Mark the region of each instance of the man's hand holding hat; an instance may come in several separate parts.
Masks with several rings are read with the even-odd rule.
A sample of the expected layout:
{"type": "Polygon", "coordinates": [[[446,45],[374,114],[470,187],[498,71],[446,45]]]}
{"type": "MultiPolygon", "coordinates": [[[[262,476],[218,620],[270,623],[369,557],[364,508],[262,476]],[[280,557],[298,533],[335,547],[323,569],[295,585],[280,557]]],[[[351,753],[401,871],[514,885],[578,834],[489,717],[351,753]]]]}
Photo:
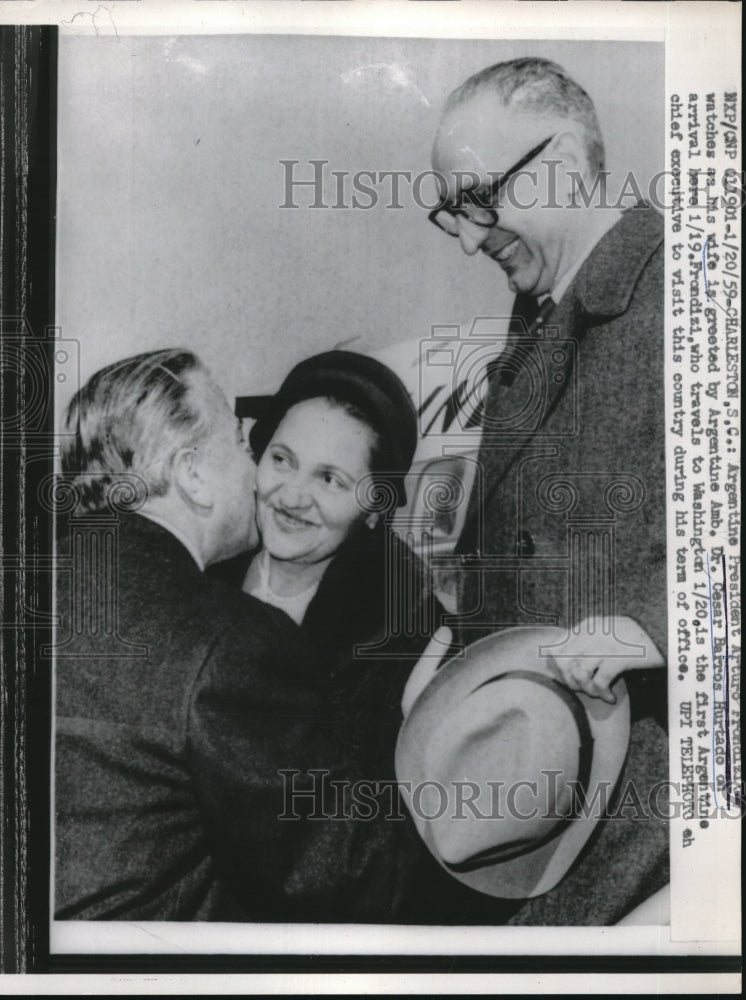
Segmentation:
{"type": "Polygon", "coordinates": [[[546,652],[551,652],[565,684],[573,691],[579,691],[591,697],[597,697],[613,705],[617,700],[610,687],[621,673],[629,670],[665,667],[665,659],[645,630],[631,618],[624,616],[614,616],[606,618],[592,617],[585,619],[572,629],[569,638],[559,645],[546,647],[546,652]]]}
{"type": "MultiPolygon", "coordinates": [[[[631,618],[624,616],[592,617],[583,620],[573,629],[569,637],[559,644],[545,647],[545,651],[551,653],[564,683],[573,691],[578,691],[614,704],[617,698],[610,688],[620,674],[628,670],[665,667],[665,658],[643,628],[631,618]]],[[[436,631],[408,679],[404,689],[401,705],[405,719],[414,703],[436,674],[452,641],[452,631],[443,625],[436,631]]]]}

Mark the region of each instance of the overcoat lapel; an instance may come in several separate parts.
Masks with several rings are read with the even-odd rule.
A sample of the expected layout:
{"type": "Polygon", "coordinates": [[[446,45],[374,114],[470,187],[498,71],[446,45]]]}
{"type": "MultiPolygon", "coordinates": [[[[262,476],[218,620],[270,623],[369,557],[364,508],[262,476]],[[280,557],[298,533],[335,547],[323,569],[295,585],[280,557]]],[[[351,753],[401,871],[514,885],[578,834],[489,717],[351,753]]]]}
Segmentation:
{"type": "Polygon", "coordinates": [[[492,367],[486,403],[482,416],[483,433],[480,450],[481,481],[472,492],[466,521],[455,552],[460,554],[475,552],[479,546],[478,524],[484,524],[494,487],[503,480],[510,468],[534,442],[545,452],[547,442],[540,435],[541,428],[563,394],[574,381],[577,349],[572,337],[575,310],[571,299],[566,299],[544,316],[540,314],[529,327],[521,310],[523,296],[518,296],[511,324],[511,335],[505,350],[492,367]]]}
{"type": "Polygon", "coordinates": [[[588,258],[560,302],[547,316],[529,323],[531,308],[528,295],[517,295],[510,326],[510,338],[503,354],[492,363],[486,402],[480,414],[483,430],[480,452],[480,476],[471,496],[464,527],[455,551],[459,554],[476,553],[479,544],[478,525],[485,522],[493,494],[512,466],[534,443],[543,450],[553,441],[558,445],[577,429],[569,425],[577,413],[577,407],[567,408],[567,426],[554,426],[551,440],[540,431],[566,392],[577,387],[583,338],[593,326],[625,313],[638,277],[662,240],[661,216],[647,205],[639,205],[625,212],[619,222],[604,236],[588,258]]]}

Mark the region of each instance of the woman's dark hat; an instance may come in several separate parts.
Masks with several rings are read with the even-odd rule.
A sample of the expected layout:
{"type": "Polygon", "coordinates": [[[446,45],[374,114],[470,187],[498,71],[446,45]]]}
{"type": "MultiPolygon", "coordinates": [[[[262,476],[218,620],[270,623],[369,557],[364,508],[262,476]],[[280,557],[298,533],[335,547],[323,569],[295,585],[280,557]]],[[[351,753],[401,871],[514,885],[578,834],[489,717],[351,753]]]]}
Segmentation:
{"type": "Polygon", "coordinates": [[[380,446],[380,469],[376,469],[377,478],[390,482],[396,493],[398,507],[407,503],[403,479],[412,463],[418,439],[416,413],[410,395],[400,378],[389,368],[377,359],[354,352],[334,350],[308,358],[292,369],[275,396],[268,399],[266,407],[250,430],[250,444],[257,458],[262,454],[285,413],[298,402],[317,397],[329,397],[352,404],[358,409],[378,435],[380,446]]]}

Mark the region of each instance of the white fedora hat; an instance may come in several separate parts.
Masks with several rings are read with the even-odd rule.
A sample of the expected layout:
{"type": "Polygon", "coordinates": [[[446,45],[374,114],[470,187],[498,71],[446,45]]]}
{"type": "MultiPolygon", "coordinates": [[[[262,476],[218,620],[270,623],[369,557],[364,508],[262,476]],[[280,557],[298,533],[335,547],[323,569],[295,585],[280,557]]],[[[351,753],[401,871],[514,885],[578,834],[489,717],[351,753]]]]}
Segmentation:
{"type": "Polygon", "coordinates": [[[553,657],[541,651],[563,636],[561,629],[523,627],[508,629],[482,639],[443,666],[416,700],[400,731],[396,752],[396,771],[404,799],[422,839],[437,861],[457,879],[473,889],[501,898],[528,898],[548,892],[563,878],[594,831],[621,772],[629,743],[629,699],[623,680],[615,683],[616,705],[573,692],[563,682],[553,657]]]}

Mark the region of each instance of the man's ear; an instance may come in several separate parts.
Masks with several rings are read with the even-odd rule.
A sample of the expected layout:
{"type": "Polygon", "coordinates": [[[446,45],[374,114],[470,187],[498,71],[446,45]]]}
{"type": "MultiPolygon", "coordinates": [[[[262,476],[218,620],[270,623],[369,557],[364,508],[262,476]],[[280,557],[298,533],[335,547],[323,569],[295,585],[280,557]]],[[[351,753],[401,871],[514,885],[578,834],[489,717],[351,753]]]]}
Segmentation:
{"type": "Polygon", "coordinates": [[[588,160],[584,142],[582,138],[577,132],[570,130],[565,130],[556,135],[551,147],[552,153],[552,158],[561,160],[563,172],[568,175],[571,171],[574,176],[580,175],[584,177],[589,168],[588,160]]]}
{"type": "Polygon", "coordinates": [[[210,479],[206,474],[205,464],[203,455],[198,447],[181,448],[176,454],[173,464],[173,482],[180,495],[190,503],[206,510],[212,509],[214,502],[213,486],[210,479]]]}

